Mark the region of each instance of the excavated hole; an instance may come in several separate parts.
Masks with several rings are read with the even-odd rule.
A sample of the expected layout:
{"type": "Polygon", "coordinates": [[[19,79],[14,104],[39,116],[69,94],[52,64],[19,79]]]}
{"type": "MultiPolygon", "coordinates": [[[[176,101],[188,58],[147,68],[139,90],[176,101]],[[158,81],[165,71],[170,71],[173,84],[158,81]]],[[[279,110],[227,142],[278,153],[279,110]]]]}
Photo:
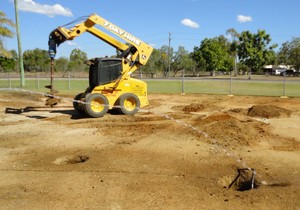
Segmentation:
{"type": "Polygon", "coordinates": [[[243,168],[245,169],[238,169],[238,174],[234,180],[231,183],[228,188],[229,188],[232,186],[234,186],[235,190],[240,191],[245,191],[255,189],[257,189],[259,186],[255,177],[256,173],[255,169],[247,168],[243,168]]]}
{"type": "Polygon", "coordinates": [[[75,156],[71,156],[63,157],[58,158],[54,161],[52,163],[57,165],[74,164],[83,163],[89,160],[89,157],[85,155],[79,155],[75,156]]]}
{"type": "Polygon", "coordinates": [[[236,187],[236,190],[239,191],[245,191],[255,189],[257,189],[259,186],[256,182],[255,180],[254,185],[252,189],[252,181],[250,180],[242,180],[244,181],[240,181],[236,187]]]}
{"type": "Polygon", "coordinates": [[[90,159],[89,158],[89,157],[85,155],[81,156],[81,155],[77,156],[73,156],[75,157],[69,159],[67,163],[70,164],[84,163],[85,162],[90,159]]]}

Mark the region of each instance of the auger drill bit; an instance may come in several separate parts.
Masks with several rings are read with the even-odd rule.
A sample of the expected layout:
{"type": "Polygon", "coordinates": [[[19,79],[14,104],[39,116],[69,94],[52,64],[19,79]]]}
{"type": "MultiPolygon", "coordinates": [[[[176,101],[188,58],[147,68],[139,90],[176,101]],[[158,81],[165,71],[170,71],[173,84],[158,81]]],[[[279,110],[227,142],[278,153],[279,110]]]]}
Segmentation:
{"type": "Polygon", "coordinates": [[[54,87],[53,78],[54,80],[54,59],[55,53],[53,56],[50,51],[49,49],[50,59],[51,57],[50,66],[50,85],[44,86],[49,89],[50,89],[50,93],[47,94],[47,99],[45,105],[52,107],[53,107],[58,104],[59,101],[60,103],[60,99],[56,97],[55,96],[56,92],[57,93],[59,92],[55,90],[54,87]]]}

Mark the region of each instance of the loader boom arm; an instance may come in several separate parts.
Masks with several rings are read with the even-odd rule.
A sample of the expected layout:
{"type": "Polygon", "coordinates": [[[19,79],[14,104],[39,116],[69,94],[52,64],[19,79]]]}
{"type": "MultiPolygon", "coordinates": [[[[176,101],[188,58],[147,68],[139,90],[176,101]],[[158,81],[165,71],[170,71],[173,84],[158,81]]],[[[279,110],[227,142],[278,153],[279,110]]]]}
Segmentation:
{"type": "Polygon", "coordinates": [[[85,21],[80,23],[69,29],[64,27],[59,27],[55,29],[50,33],[48,45],[49,45],[49,53],[51,58],[54,58],[56,53],[56,49],[59,45],[67,40],[72,40],[77,37],[82,35],[83,33],[88,32],[98,38],[120,51],[122,52],[122,57],[127,61],[133,65],[137,65],[137,66],[146,64],[153,50],[153,48],[136,37],[110,22],[99,16],[95,14],[88,17],[85,21]],[[107,31],[112,33],[125,41],[125,43],[129,43],[131,45],[124,44],[114,37],[97,28],[96,26],[103,27],[107,31]]]}

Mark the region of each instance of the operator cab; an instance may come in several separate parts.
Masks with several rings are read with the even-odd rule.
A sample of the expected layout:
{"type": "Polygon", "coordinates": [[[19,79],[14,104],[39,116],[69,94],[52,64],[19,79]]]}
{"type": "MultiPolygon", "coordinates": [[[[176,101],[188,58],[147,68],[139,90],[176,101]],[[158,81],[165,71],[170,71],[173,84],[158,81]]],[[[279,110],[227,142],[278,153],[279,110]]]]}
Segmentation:
{"type": "Polygon", "coordinates": [[[95,88],[97,86],[107,84],[117,79],[121,76],[122,70],[122,59],[120,58],[95,58],[85,62],[86,64],[90,66],[89,69],[89,84],[91,89],[95,88]]]}

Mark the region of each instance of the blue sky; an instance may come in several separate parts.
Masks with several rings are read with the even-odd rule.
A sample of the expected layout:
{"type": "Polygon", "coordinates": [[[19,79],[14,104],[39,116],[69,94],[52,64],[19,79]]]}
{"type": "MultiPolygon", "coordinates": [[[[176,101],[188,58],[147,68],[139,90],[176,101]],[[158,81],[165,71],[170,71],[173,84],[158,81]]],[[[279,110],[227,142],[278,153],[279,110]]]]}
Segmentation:
{"type": "MultiPolygon", "coordinates": [[[[70,22],[77,18],[95,13],[99,15],[144,41],[150,44],[155,48],[159,49],[162,45],[168,45],[169,32],[171,35],[171,45],[176,52],[179,46],[184,46],[187,51],[192,52],[195,46],[200,46],[201,41],[205,38],[210,38],[222,35],[226,35],[226,31],[230,28],[236,29],[239,33],[246,30],[255,33],[260,29],[264,29],[267,33],[271,35],[272,43],[277,43],[280,47],[283,42],[291,41],[293,37],[300,37],[300,0],[199,0],[128,0],[124,1],[118,0],[25,0],[18,0],[19,4],[19,14],[22,48],[23,51],[38,48],[48,50],[48,37],[50,32],[57,27],[70,22]]],[[[87,33],[70,42],[64,43],[58,48],[57,57],[66,56],[68,57],[73,49],[78,48],[86,52],[89,58],[114,55],[115,49],[87,33]]],[[[0,6],[0,10],[5,12],[8,18],[15,21],[14,6],[14,0],[1,0],[0,6]]],[[[16,36],[12,39],[4,39],[6,49],[17,49],[17,41],[16,36]]]]}

